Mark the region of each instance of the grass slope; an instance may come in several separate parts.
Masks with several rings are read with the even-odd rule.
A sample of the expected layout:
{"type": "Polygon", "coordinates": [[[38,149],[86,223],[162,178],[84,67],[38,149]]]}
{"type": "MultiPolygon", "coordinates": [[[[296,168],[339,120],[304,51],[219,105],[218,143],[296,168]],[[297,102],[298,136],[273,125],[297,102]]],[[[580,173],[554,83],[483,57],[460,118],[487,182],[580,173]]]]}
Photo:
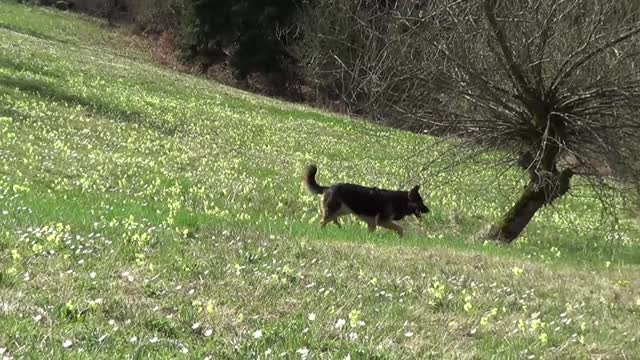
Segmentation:
{"type": "Polygon", "coordinates": [[[248,94],[154,66],[140,47],[121,35],[105,31],[99,23],[63,13],[0,1],[0,352],[6,356],[100,358],[126,357],[297,358],[450,358],[619,358],[640,353],[636,321],[640,307],[640,244],[637,225],[631,216],[623,217],[612,232],[602,231],[600,211],[592,193],[578,184],[573,195],[539,214],[517,246],[503,248],[471,242],[468,238],[506,209],[513,199],[503,195],[519,180],[519,174],[486,168],[480,161],[430,178],[417,173],[418,166],[446,152],[449,146],[430,138],[387,129],[248,94]],[[406,220],[408,236],[402,239],[383,231],[370,235],[360,222],[347,222],[343,229],[318,230],[318,199],[303,192],[299,177],[304,164],[318,163],[320,183],[347,181],[392,188],[421,183],[432,212],[424,221],[406,220]]]}

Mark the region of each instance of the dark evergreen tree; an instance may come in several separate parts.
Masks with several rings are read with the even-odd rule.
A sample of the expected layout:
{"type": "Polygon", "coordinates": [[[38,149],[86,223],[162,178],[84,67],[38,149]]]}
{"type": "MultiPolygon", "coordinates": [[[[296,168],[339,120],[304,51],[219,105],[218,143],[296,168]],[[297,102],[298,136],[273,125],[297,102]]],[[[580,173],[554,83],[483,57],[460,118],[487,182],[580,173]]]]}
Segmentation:
{"type": "Polygon", "coordinates": [[[284,73],[286,64],[296,62],[287,49],[288,43],[296,32],[294,20],[297,7],[295,0],[189,0],[189,7],[180,44],[186,59],[208,65],[227,59],[237,72],[239,79],[255,72],[270,73],[284,73]]]}

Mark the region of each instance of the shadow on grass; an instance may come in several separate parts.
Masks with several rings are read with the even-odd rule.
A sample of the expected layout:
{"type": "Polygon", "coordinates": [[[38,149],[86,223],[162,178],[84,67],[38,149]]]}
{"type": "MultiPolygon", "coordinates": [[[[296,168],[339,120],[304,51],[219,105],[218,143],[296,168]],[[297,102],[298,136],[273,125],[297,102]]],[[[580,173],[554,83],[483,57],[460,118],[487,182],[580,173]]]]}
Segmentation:
{"type": "MultiPolygon", "coordinates": [[[[353,224],[344,226],[340,229],[336,227],[328,227],[324,229],[320,229],[318,224],[298,223],[292,223],[288,225],[281,223],[269,223],[268,228],[260,225],[266,223],[259,221],[250,227],[255,231],[265,233],[275,233],[286,234],[291,238],[297,238],[313,240],[358,243],[380,246],[419,248],[436,248],[449,249],[457,251],[481,253],[491,255],[512,257],[518,259],[526,258],[535,261],[541,261],[538,257],[528,257],[532,253],[546,253],[550,250],[547,244],[525,244],[518,246],[508,246],[491,243],[485,244],[479,241],[469,241],[461,240],[464,236],[454,235],[442,237],[425,234],[410,233],[401,239],[395,234],[381,229],[370,235],[364,227],[353,224]]],[[[637,254],[640,249],[637,245],[629,246],[613,243],[608,246],[594,246],[588,243],[578,243],[570,241],[554,244],[562,253],[562,258],[554,258],[550,252],[544,261],[553,264],[567,264],[591,266],[596,265],[604,266],[606,261],[631,265],[640,265],[640,258],[637,254]]]]}
{"type": "MultiPolygon", "coordinates": [[[[1,103],[0,106],[0,117],[8,117],[14,119],[22,119],[24,115],[20,113],[14,109],[6,107],[3,107],[1,103]]],[[[2,94],[1,90],[0,94],[2,94]]]]}
{"type": "Polygon", "coordinates": [[[61,74],[52,70],[48,69],[40,63],[29,61],[24,61],[20,62],[14,61],[10,58],[3,57],[0,53],[0,68],[12,70],[16,72],[28,72],[45,76],[51,78],[60,78],[61,74]]]}
{"type": "Polygon", "coordinates": [[[9,90],[17,90],[21,92],[41,97],[54,102],[60,102],[69,105],[78,105],[82,107],[91,114],[102,116],[126,123],[134,124],[149,128],[167,136],[174,136],[176,132],[175,126],[164,125],[146,121],[143,113],[125,109],[98,98],[86,98],[67,92],[61,88],[40,80],[16,78],[0,75],[0,92],[3,87],[9,90]]]}
{"type": "Polygon", "coordinates": [[[18,33],[34,37],[40,39],[48,41],[54,41],[62,43],[67,43],[67,41],[63,39],[57,38],[42,32],[20,27],[7,24],[1,24],[0,29],[4,29],[18,33]]]}

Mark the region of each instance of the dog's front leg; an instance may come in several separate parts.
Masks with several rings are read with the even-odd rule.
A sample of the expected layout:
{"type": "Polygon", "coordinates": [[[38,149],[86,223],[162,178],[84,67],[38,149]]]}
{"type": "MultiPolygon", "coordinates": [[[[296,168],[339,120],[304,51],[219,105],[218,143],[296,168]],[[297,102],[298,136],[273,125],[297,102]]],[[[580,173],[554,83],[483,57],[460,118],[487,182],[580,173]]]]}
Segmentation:
{"type": "Polygon", "coordinates": [[[338,218],[339,215],[335,214],[333,214],[329,216],[325,215],[321,220],[321,228],[325,228],[329,223],[333,223],[337,225],[340,229],[341,228],[341,224],[339,223],[338,218]]]}
{"type": "Polygon", "coordinates": [[[401,227],[397,224],[392,221],[388,220],[390,221],[387,221],[379,223],[380,226],[394,231],[397,232],[400,237],[403,237],[403,228],[401,227]]]}

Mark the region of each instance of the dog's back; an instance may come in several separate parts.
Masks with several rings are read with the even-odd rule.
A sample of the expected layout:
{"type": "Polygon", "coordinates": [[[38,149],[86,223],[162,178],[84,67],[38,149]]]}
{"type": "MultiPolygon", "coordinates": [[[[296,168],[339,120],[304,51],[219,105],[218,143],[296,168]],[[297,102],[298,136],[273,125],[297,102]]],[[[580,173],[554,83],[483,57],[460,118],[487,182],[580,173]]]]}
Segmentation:
{"type": "Polygon", "coordinates": [[[330,197],[344,204],[355,214],[359,216],[388,219],[394,218],[398,215],[406,213],[408,201],[408,192],[404,191],[394,191],[369,187],[348,183],[340,183],[329,187],[325,192],[327,197],[330,197]]]}

